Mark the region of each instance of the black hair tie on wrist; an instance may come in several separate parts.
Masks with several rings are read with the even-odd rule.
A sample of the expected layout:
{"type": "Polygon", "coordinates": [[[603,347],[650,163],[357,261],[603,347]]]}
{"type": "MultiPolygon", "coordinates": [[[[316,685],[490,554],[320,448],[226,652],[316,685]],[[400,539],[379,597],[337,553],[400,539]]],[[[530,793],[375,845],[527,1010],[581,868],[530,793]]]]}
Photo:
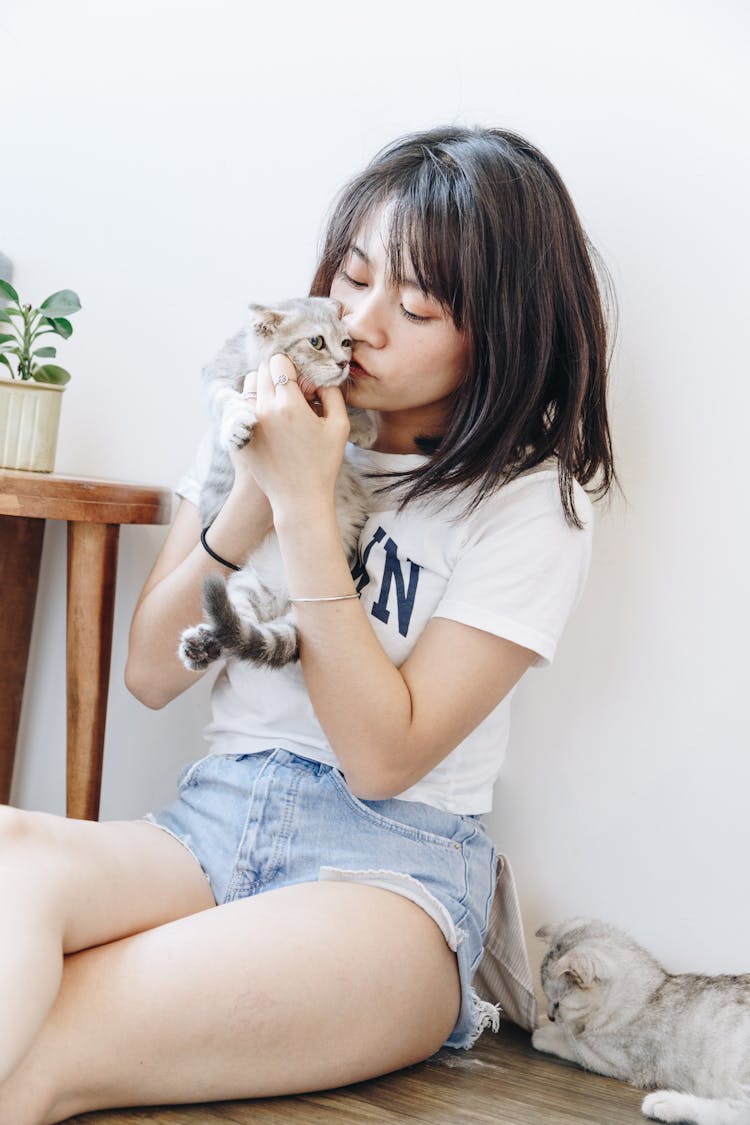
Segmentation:
{"type": "Polygon", "coordinates": [[[212,525],[210,524],[201,531],[200,540],[203,547],[210,556],[216,561],[225,567],[234,571],[239,571],[243,568],[226,560],[216,553],[207,543],[206,538],[206,534],[212,525]]]}

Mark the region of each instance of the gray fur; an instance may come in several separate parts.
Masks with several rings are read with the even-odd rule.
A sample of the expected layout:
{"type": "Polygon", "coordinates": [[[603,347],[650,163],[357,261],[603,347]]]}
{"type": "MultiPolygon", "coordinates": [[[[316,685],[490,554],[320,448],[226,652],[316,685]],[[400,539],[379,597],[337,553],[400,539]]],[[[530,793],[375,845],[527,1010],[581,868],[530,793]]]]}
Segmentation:
{"type": "Polygon", "coordinates": [[[667,972],[648,952],[616,928],[591,919],[574,919],[544,927],[536,934],[549,945],[541,966],[542,986],[547,997],[550,1022],[536,1030],[531,1041],[536,1049],[570,1060],[590,1070],[618,1078],[645,1089],[659,1088],[643,1100],[642,1113],[655,1120],[700,1125],[750,1125],[750,975],[728,976],[673,975],[667,972]]]}
{"type": "MultiPolygon", "coordinates": [[[[296,366],[302,390],[341,384],[348,377],[352,348],[341,320],[339,303],[329,298],[298,298],[270,306],[251,304],[250,323],[227,341],[213,362],[204,369],[213,422],[213,442],[209,469],[198,503],[203,526],[207,528],[221,509],[235,477],[229,450],[241,448],[251,440],[256,420],[253,401],[242,397],[245,376],[276,353],[285,353],[296,366]]],[[[218,658],[232,655],[264,666],[279,667],[299,659],[299,642],[285,580],[283,563],[275,534],[270,534],[236,573],[226,581],[219,575],[208,575],[203,584],[205,622],[184,630],[178,651],[187,669],[202,670],[218,658]]],[[[353,466],[345,459],[337,481],[335,503],[342,543],[348,556],[353,558],[360,529],[366,517],[364,488],[353,466]]],[[[350,410],[351,440],[367,446],[375,437],[373,421],[365,411],[350,410]]]]}

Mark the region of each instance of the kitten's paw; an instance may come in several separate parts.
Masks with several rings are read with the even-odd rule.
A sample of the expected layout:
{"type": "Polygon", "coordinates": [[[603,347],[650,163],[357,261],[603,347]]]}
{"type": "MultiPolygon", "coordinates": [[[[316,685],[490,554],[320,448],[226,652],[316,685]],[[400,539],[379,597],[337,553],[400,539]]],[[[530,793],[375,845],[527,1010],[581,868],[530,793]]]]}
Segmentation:
{"type": "Polygon", "coordinates": [[[377,429],[372,412],[360,409],[353,408],[349,409],[350,430],[349,441],[364,448],[369,448],[373,443],[377,435],[377,429]]]}
{"type": "Polygon", "coordinates": [[[251,440],[257,420],[257,416],[250,400],[244,399],[240,396],[229,401],[225,407],[222,417],[220,431],[220,441],[226,450],[241,449],[251,440]]]}
{"type": "Polygon", "coordinates": [[[690,1095],[668,1090],[659,1090],[646,1096],[641,1105],[642,1113],[648,1118],[662,1122],[673,1123],[689,1122],[697,1120],[692,1114],[694,1098],[690,1095]]]}
{"type": "Polygon", "coordinates": [[[187,669],[193,671],[202,671],[221,656],[221,647],[217,641],[212,629],[204,623],[187,629],[182,634],[178,650],[178,655],[187,669]]]}

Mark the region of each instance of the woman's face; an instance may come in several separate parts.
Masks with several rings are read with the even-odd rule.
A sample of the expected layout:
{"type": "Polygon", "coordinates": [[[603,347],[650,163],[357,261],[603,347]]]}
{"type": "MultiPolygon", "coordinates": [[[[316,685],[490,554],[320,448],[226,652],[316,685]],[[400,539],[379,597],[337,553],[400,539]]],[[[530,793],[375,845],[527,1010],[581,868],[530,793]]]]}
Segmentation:
{"type": "MultiPolygon", "coordinates": [[[[466,369],[470,349],[466,337],[457,330],[449,314],[436,299],[424,295],[414,279],[394,288],[386,280],[387,208],[381,208],[359,232],[331,285],[331,295],[341,303],[344,322],[354,344],[347,401],[350,405],[381,412],[381,431],[393,452],[415,452],[413,437],[440,435],[450,413],[453,397],[466,369]]],[[[377,441],[374,448],[383,448],[384,441],[377,441]]]]}

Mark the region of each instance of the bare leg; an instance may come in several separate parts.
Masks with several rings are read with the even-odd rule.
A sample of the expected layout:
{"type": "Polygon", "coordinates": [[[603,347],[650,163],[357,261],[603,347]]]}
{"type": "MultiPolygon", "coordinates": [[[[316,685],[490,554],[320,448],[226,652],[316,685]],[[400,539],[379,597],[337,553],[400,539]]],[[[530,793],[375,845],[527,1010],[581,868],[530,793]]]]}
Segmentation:
{"type": "Polygon", "coordinates": [[[0,995],[0,1081],[8,1076],[30,1047],[57,996],[63,970],[63,954],[106,942],[214,905],[210,889],[196,862],[180,844],[152,826],[136,822],[91,823],[0,807],[0,995]]]}
{"type": "Polygon", "coordinates": [[[59,998],[37,1040],[18,1070],[0,1089],[0,1120],[26,1125],[56,1122],[76,1113],[117,1106],[179,1103],[284,1094],[337,1086],[385,1073],[428,1057],[445,1041],[457,1017],[460,999],[456,961],[437,926],[419,907],[394,893],[362,885],[326,882],[297,886],[232,903],[68,958],[59,998]]]}

